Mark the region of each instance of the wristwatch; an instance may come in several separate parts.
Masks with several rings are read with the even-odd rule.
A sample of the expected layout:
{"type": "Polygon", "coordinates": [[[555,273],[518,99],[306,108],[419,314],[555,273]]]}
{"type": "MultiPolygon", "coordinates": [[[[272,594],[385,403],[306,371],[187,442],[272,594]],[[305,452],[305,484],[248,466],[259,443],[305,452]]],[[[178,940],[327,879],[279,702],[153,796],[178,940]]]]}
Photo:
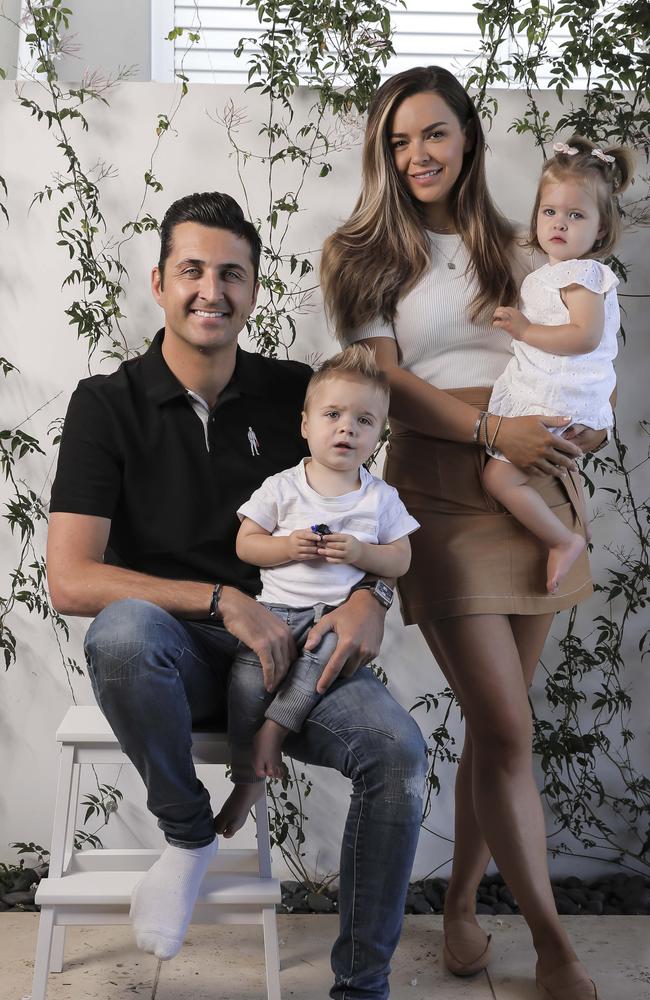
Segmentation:
{"type": "Polygon", "coordinates": [[[368,590],[385,609],[389,609],[392,604],[394,596],[394,590],[379,578],[378,580],[363,580],[351,588],[350,594],[360,590],[368,590]]]}
{"type": "Polygon", "coordinates": [[[222,621],[222,616],[218,607],[219,602],[223,588],[223,584],[216,584],[213,590],[209,610],[209,618],[214,621],[222,621]]]}

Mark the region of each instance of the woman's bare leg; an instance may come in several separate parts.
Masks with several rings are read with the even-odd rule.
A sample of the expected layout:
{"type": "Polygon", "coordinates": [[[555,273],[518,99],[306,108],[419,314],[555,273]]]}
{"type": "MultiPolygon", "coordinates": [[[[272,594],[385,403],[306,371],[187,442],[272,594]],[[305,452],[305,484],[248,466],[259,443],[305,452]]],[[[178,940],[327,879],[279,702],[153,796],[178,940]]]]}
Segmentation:
{"type": "MultiPolygon", "coordinates": [[[[445,919],[450,920],[459,918],[475,922],[475,909],[476,893],[491,856],[477,820],[474,808],[472,785],[472,762],[473,746],[470,732],[466,728],[464,744],[456,776],[455,793],[454,853],[451,875],[445,899],[445,919]]],[[[546,615],[522,616],[510,616],[509,620],[519,655],[522,673],[527,687],[531,685],[554,615],[550,613],[546,615]]],[[[435,627],[431,626],[423,634],[435,658],[449,682],[453,684],[447,664],[442,662],[442,653],[435,639],[435,627]]]]}
{"type": "MultiPolygon", "coordinates": [[[[461,702],[470,736],[474,822],[466,803],[466,788],[469,758],[465,762],[460,793],[462,816],[468,823],[469,835],[461,834],[459,847],[470,866],[474,891],[479,864],[488,855],[480,835],[480,830],[529,925],[539,957],[541,975],[576,958],[557,916],[548,874],[543,813],[532,772],[531,738],[532,722],[527,697],[527,683],[518,649],[519,645],[529,671],[533,655],[536,660],[550,621],[527,624],[519,620],[512,624],[506,616],[478,615],[440,621],[421,628],[461,702]]],[[[454,914],[466,917],[470,894],[469,879],[463,881],[460,859],[455,858],[456,880],[452,884],[450,907],[460,907],[454,914]]]]}
{"type": "MultiPolygon", "coordinates": [[[[472,785],[472,756],[473,750],[471,736],[466,726],[463,747],[457,771],[455,786],[454,847],[451,875],[445,897],[444,914],[446,921],[461,919],[477,923],[475,916],[476,891],[490,859],[490,852],[479,826],[474,809],[472,785]]],[[[436,640],[434,625],[421,628],[424,637],[433,655],[454,691],[455,685],[452,673],[436,640]]]]}

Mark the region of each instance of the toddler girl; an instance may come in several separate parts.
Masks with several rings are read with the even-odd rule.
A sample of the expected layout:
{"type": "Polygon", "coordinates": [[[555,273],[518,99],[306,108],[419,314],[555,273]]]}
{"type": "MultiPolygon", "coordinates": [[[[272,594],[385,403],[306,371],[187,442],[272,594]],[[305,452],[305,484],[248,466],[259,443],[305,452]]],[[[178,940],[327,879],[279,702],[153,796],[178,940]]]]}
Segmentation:
{"type": "MultiPolygon", "coordinates": [[[[616,380],[612,362],[617,353],[617,335],[620,325],[616,288],[618,281],[611,269],[594,258],[609,255],[619,237],[620,219],[616,197],[627,186],[632,170],[632,155],[622,147],[601,150],[577,135],[568,142],[553,145],[554,155],[543,168],[531,223],[531,245],[548,254],[548,263],[526,277],[521,288],[521,309],[497,307],[492,323],[514,338],[514,356],[494,385],[488,412],[509,417],[532,414],[569,415],[572,423],[597,429],[610,428],[614,422],[610,399],[616,380]]],[[[528,476],[492,449],[482,478],[487,491],[549,547],[546,588],[553,594],[586,544],[582,534],[568,530],[548,507],[540,494],[528,485],[528,476]]],[[[498,432],[498,424],[491,441],[485,444],[493,444],[498,432]]]]}

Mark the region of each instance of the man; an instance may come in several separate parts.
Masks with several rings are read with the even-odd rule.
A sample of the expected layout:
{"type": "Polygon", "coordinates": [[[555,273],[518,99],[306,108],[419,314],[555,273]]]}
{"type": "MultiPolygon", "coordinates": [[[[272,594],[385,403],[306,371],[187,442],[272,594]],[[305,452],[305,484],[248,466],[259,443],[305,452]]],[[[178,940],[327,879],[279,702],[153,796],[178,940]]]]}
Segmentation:
{"type": "MultiPolygon", "coordinates": [[[[82,380],[69,403],[52,497],[48,549],[48,577],[53,604],[63,614],[94,617],[86,638],[86,655],[96,700],[146,784],[149,805],[169,845],[135,890],[130,913],[139,946],[163,959],[172,957],[182,944],[203,877],[226,821],[212,814],[208,794],[196,776],[191,758],[191,728],[207,723],[224,729],[228,670],[240,639],[260,657],[267,683],[277,686],[297,652],[288,628],[253,599],[259,587],[258,571],[235,557],[236,510],[267,476],[297,463],[304,454],[299,418],[310,370],[307,366],[243,352],[236,341],[256,303],[261,240],[234,200],[223,193],[189,195],[170,206],[161,226],[161,258],[152,273],[152,293],[164,312],[165,324],[145,354],[122,364],[114,374],[82,380]]],[[[379,648],[385,611],[374,588],[359,590],[312,629],[308,642],[313,649],[327,632],[335,631],[338,642],[322,676],[327,692],[300,732],[286,740],[285,752],[304,762],[336,768],[352,780],[353,789],[341,856],[340,933],[332,952],[333,998],[387,998],[389,963],[401,929],[403,905],[419,829],[425,764],[423,740],[416,725],[365,667],[379,648]]]]}

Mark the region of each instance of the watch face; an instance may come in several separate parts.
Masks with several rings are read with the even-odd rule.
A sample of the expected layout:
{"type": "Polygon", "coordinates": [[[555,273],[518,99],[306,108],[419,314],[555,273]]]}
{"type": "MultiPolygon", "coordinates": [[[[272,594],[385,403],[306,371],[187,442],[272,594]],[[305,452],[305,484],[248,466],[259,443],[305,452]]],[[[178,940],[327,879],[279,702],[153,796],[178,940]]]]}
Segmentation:
{"type": "Polygon", "coordinates": [[[393,590],[381,580],[378,580],[375,585],[375,595],[387,608],[391,606],[393,599],[393,590]]]}

